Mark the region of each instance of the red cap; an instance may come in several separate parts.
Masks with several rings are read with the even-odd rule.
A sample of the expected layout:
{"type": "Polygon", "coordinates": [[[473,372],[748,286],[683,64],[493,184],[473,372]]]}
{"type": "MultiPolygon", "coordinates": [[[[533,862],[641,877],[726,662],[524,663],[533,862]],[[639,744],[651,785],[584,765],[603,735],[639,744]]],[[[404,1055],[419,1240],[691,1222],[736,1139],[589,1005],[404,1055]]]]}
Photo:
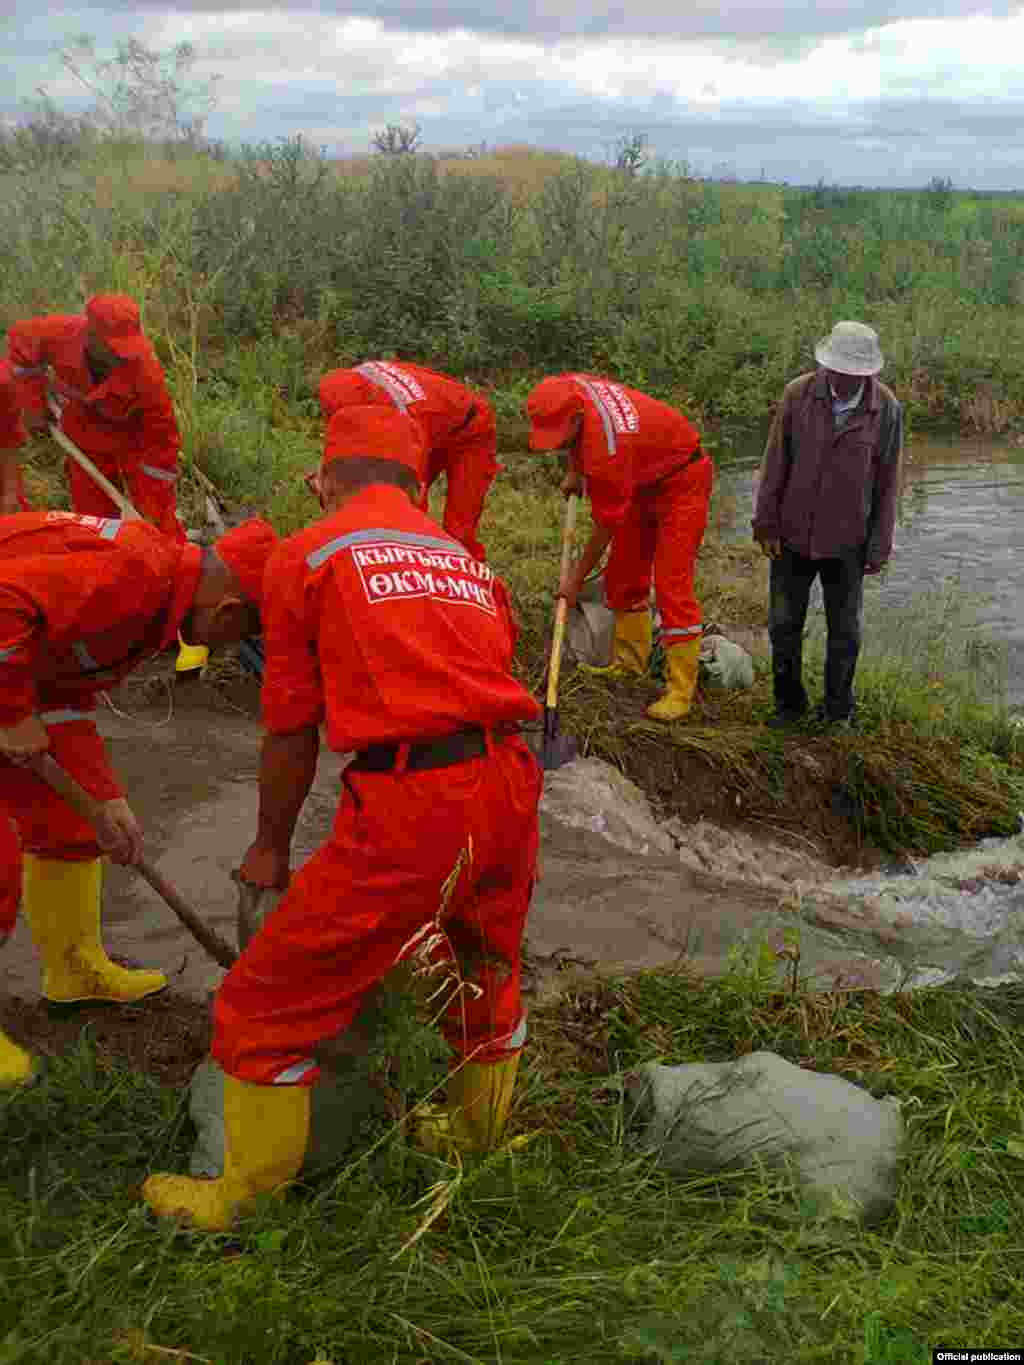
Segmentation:
{"type": "Polygon", "coordinates": [[[423,447],[419,429],[414,421],[394,408],[381,405],[361,405],[342,408],[334,414],[327,426],[323,459],[324,466],[337,459],[367,457],[391,460],[404,464],[420,476],[423,447]]]}
{"type": "Polygon", "coordinates": [[[214,550],[235,575],[245,595],[258,607],[262,607],[263,581],[267,563],[278,542],[278,538],[272,526],[263,519],[251,519],[228,532],[214,543],[214,550]]]}
{"type": "Polygon", "coordinates": [[[150,354],[153,349],[142,331],[138,306],[131,297],[121,294],[102,294],[92,297],[86,304],[85,315],[96,334],[121,359],[131,359],[150,354]]]}
{"type": "Polygon", "coordinates": [[[568,445],[573,437],[576,418],[582,414],[584,400],[572,378],[568,376],[554,376],[541,381],[528,395],[526,406],[530,423],[529,448],[533,451],[548,451],[560,449],[568,445]]]}

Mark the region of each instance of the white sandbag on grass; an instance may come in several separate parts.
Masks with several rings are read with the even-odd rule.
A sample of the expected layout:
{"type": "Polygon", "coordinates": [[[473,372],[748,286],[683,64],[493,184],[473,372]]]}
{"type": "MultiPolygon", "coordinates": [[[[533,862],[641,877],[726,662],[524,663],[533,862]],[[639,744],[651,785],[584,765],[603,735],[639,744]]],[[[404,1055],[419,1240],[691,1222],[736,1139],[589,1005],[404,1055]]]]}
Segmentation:
{"type": "Polygon", "coordinates": [[[725,688],[751,688],[754,682],[754,669],[752,657],[742,646],[720,634],[710,634],[703,637],[700,652],[700,682],[710,689],[725,688]]]}
{"type": "Polygon", "coordinates": [[[715,1064],[643,1065],[626,1080],[636,1118],[645,1124],[644,1145],[657,1152],[663,1165],[675,1174],[688,1175],[758,1167],[790,1174],[818,1213],[875,1221],[887,1215],[895,1201],[904,1128],[898,1099],[877,1100],[842,1077],[805,1070],[766,1050],[733,1061],[715,1064]]]}

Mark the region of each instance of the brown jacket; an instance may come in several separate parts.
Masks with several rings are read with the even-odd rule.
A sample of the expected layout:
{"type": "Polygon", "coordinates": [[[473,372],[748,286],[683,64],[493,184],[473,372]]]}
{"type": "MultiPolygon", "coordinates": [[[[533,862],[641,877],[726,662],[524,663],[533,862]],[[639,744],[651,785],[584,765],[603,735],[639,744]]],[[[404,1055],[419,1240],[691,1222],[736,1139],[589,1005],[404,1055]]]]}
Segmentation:
{"type": "Polygon", "coordinates": [[[902,442],[902,408],[891,391],[877,379],[867,378],[861,400],[841,431],[836,431],[827,376],[823,370],[802,375],[788,384],[772,425],[764,455],[753,521],[754,536],[760,541],[777,539],[799,554],[812,559],[829,558],[863,547],[865,562],[882,566],[891,555],[899,486],[902,442]]]}

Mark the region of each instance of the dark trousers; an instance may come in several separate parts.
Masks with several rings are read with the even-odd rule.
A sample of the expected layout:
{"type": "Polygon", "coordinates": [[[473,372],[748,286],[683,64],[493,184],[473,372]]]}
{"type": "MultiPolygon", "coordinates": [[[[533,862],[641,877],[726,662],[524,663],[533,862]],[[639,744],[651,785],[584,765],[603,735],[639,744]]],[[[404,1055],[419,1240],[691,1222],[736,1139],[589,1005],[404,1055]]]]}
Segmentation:
{"type": "Polygon", "coordinates": [[[810,560],[783,546],[782,558],[771,561],[769,627],[771,645],[775,707],[780,712],[799,715],[807,709],[808,700],[802,677],[802,652],[804,628],[811,589],[816,576],[821,578],[827,625],[824,712],[829,720],[847,719],[854,710],[853,680],[860,649],[864,566],[863,550],[857,549],[837,558],[810,560]]]}

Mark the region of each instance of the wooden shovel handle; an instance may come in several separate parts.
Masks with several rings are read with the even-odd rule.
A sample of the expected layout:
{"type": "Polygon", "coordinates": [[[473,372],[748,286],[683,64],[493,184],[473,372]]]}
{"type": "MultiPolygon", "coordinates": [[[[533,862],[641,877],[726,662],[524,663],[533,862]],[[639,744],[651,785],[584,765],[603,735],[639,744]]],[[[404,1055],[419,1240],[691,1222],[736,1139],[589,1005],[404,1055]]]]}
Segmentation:
{"type": "Polygon", "coordinates": [[[49,431],[52,438],[89,476],[97,485],[116,505],[126,520],[142,520],[140,514],[126,497],[60,429],[55,423],[49,423],[49,431]]]}
{"type": "MultiPolygon", "coordinates": [[[[567,618],[568,607],[564,598],[558,597],[549,667],[546,705],[550,709],[555,709],[557,702],[563,642],[567,618]]],[[[575,494],[570,494],[566,501],[566,512],[563,530],[559,585],[566,578],[571,560],[572,541],[575,528],[578,498],[575,494]]]]}
{"type": "MultiPolygon", "coordinates": [[[[228,969],[234,965],[237,955],[227,942],[203,921],[199,915],[184,901],[174,887],[145,859],[140,859],[134,867],[173,911],[185,927],[218,964],[228,969]]],[[[31,758],[24,765],[49,786],[91,824],[95,825],[100,812],[101,803],[84,789],[51,755],[44,753],[31,758]]]]}

